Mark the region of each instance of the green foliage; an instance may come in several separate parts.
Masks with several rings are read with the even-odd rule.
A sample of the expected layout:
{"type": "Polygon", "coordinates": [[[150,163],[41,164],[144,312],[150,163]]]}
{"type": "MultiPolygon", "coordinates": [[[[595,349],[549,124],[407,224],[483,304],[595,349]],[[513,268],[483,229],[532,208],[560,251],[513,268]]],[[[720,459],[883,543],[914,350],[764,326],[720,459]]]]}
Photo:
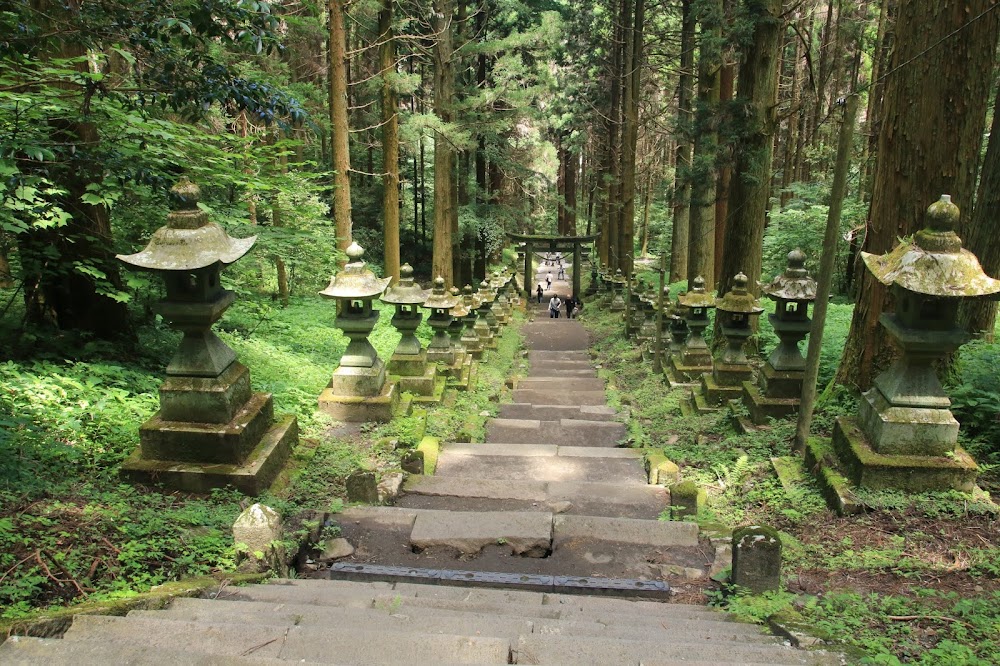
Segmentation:
{"type": "Polygon", "coordinates": [[[1000,343],[990,343],[980,340],[975,340],[961,347],[954,364],[953,371],[947,382],[947,391],[952,401],[952,409],[962,426],[962,433],[969,441],[969,447],[981,462],[993,465],[1000,464],[1000,408],[1000,377],[995,370],[1000,364],[1000,343]]]}

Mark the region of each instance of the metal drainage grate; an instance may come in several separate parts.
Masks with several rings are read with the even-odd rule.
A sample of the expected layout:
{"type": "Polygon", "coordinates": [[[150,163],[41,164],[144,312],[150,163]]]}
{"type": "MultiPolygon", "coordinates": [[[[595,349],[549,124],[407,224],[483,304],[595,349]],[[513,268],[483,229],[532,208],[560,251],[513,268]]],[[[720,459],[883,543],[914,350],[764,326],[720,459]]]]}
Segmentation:
{"type": "Polygon", "coordinates": [[[668,584],[662,581],[572,576],[554,576],[530,574],[431,569],[368,564],[336,563],[329,568],[329,578],[334,579],[373,582],[407,582],[436,585],[485,587],[566,594],[581,594],[621,597],[668,598],[671,592],[668,584]]]}

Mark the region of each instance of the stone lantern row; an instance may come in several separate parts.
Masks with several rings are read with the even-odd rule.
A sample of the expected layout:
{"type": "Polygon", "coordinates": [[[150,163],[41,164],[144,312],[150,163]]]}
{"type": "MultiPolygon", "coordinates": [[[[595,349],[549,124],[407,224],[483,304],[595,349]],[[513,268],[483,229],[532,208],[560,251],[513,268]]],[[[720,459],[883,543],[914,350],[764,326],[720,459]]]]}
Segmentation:
{"type": "MultiPolygon", "coordinates": [[[[894,488],[913,492],[948,489],[973,490],[978,469],[971,457],[957,443],[959,425],[949,408],[951,403],[938,381],[934,364],[960,347],[970,336],[957,325],[957,309],[962,298],[995,298],[1000,292],[1000,282],[984,274],[976,257],[964,249],[956,232],[960,211],[945,194],[927,210],[925,228],[887,254],[879,256],[861,253],[867,269],[881,282],[891,288],[896,311],[881,314],[880,322],[903,353],[862,397],[858,415],[837,418],[831,445],[811,440],[806,452],[809,467],[820,465],[834,452],[841,470],[854,485],[873,488],[894,488]]],[[[679,295],[662,313],[664,349],[655,349],[658,303],[653,293],[639,294],[634,281],[595,268],[590,291],[613,310],[624,312],[625,333],[643,347],[644,358],[662,354],[664,376],[670,386],[691,389],[681,408],[686,413],[705,413],[740,399],[754,425],[797,413],[806,363],[798,345],[810,334],[809,306],[816,299],[816,284],[804,268],[806,255],[796,249],[788,254],[786,271],[762,286],[762,293],[777,304],[769,319],[780,342],[766,360],[756,382],[744,346],[753,329],[753,322],[763,311],[747,289],[748,279],[743,273],[734,277],[732,290],[717,300],[706,293],[703,278],[696,278],[687,292],[679,295]],[[712,357],[703,337],[711,308],[715,308],[725,342],[712,357]]]]}
{"type": "MultiPolygon", "coordinates": [[[[155,232],[147,247],[135,254],[118,256],[126,265],[162,274],[167,293],[155,311],[183,335],[160,390],[160,410],[140,427],[140,446],[123,465],[122,473],[127,479],[196,492],[231,484],[247,494],[258,494],[268,487],[281,469],[298,437],[295,416],[274,417],[272,395],[252,392],[248,369],[237,360],[236,355],[211,329],[236,298],[220,284],[221,270],[249,252],[257,237],[233,239],[199,208],[200,189],[185,177],[170,192],[171,209],[166,225],[155,232]]],[[[412,267],[403,265],[399,284],[387,290],[391,278],[379,278],[364,264],[362,247],[352,244],[347,251],[349,262],[320,294],[337,301],[338,311],[334,323],[350,339],[326,389],[319,396],[319,409],[343,421],[386,421],[401,408],[401,392],[414,395],[416,401],[440,401],[447,382],[462,391],[475,383],[475,364],[486,349],[495,348],[500,326],[508,321],[516,297],[511,275],[497,272],[474,292],[472,286],[446,291],[443,279],[438,277],[431,291],[414,284],[412,267]],[[396,308],[391,322],[402,336],[387,366],[367,339],[380,318],[372,303],[377,297],[396,308]],[[415,333],[422,320],[421,308],[431,311],[427,321],[435,335],[425,351],[415,333]]]]}

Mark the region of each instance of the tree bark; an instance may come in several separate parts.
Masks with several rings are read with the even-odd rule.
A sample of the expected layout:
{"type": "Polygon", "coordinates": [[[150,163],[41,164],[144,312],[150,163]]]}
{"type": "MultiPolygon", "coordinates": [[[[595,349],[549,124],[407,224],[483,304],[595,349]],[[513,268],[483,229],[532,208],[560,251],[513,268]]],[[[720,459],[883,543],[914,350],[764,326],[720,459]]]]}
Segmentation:
{"type": "MultiPolygon", "coordinates": [[[[435,278],[439,276],[444,278],[446,287],[454,285],[453,226],[453,178],[455,150],[447,137],[438,130],[434,140],[434,215],[432,271],[435,278]]],[[[454,0],[434,0],[434,18],[433,23],[436,35],[434,50],[434,111],[442,123],[452,122],[452,109],[454,93],[452,22],[454,11],[454,0]]]]}
{"type": "Polygon", "coordinates": [[[625,29],[630,31],[630,36],[627,42],[628,52],[624,72],[626,92],[623,111],[622,172],[621,197],[622,201],[619,245],[622,251],[623,263],[622,270],[627,275],[633,275],[634,256],[636,177],[636,158],[638,139],[639,101],[640,101],[643,48],[644,0],[634,0],[632,26],[626,24],[625,29]]]}
{"type": "Polygon", "coordinates": [[[346,36],[345,29],[345,0],[329,0],[329,31],[331,72],[330,77],[330,98],[334,179],[334,212],[337,247],[345,251],[352,241],[351,196],[349,138],[346,36]]]}
{"type": "Polygon", "coordinates": [[[691,187],[690,171],[692,155],[691,132],[691,107],[694,61],[695,35],[695,22],[690,0],[682,0],[682,23],[680,69],[678,92],[677,139],[674,187],[673,220],[669,282],[675,283],[688,277],[691,187]]]}
{"type": "MultiPolygon", "coordinates": [[[[1000,32],[1000,11],[985,12],[996,0],[971,0],[946,4],[931,0],[909,0],[899,6],[896,41],[890,65],[893,75],[887,76],[872,199],[863,250],[880,255],[894,247],[897,238],[910,235],[922,227],[926,207],[945,193],[967,214],[972,204],[997,37],[1000,32]],[[966,23],[983,13],[979,20],[966,23]]],[[[859,266],[859,295],[836,381],[865,390],[894,354],[878,318],[888,305],[887,289],[859,266]]]]}
{"type": "Polygon", "coordinates": [[[379,63],[381,75],[382,111],[383,177],[383,219],[385,275],[392,277],[392,284],[398,283],[400,266],[399,163],[398,106],[397,97],[394,87],[396,50],[392,27],[392,0],[384,0],[379,15],[379,63]]]}

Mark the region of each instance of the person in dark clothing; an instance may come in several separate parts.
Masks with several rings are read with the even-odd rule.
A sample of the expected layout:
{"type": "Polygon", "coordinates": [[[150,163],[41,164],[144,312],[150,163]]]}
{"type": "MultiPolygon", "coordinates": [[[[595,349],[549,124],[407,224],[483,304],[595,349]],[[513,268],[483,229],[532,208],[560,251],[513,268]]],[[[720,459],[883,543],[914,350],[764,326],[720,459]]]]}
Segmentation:
{"type": "Polygon", "coordinates": [[[573,319],[575,314],[577,301],[575,295],[571,295],[571,297],[566,300],[567,319],[573,319]]]}
{"type": "Polygon", "coordinates": [[[543,296],[543,288],[541,284],[539,283],[536,290],[537,298],[537,302],[540,304],[542,300],[543,296]]]}

